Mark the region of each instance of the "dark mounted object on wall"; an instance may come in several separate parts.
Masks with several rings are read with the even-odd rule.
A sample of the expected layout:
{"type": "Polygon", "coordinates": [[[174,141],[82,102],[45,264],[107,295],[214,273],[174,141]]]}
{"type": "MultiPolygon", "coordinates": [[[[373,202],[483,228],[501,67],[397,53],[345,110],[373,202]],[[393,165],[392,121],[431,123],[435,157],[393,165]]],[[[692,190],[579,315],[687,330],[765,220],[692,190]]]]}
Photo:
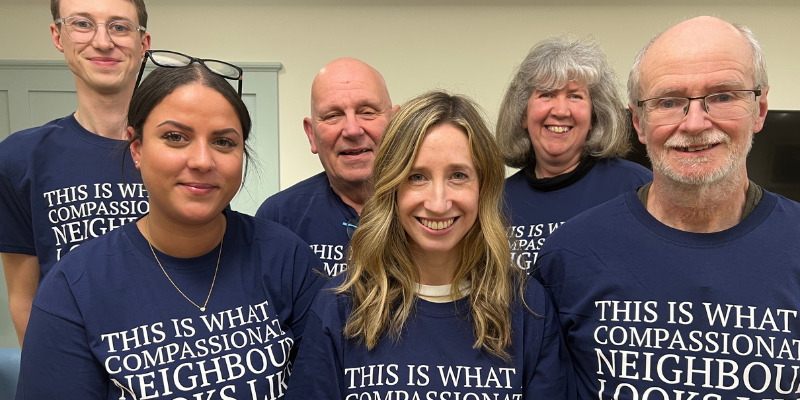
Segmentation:
{"type": "MultiPolygon", "coordinates": [[[[762,130],[754,135],[754,143],[747,160],[748,177],[767,190],[780,194],[796,201],[800,201],[800,110],[769,110],[762,130]]],[[[634,150],[625,158],[651,168],[645,146],[639,142],[636,133],[631,122],[631,142],[634,150]]]]}

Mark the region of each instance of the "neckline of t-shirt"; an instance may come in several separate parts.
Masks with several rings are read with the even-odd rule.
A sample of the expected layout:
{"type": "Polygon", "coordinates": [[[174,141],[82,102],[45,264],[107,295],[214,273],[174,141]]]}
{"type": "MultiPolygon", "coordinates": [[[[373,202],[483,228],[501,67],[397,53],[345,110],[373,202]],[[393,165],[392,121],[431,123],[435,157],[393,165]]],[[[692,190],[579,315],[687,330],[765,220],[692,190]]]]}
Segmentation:
{"type": "MultiPolygon", "coordinates": [[[[153,250],[156,254],[164,269],[180,271],[202,270],[216,267],[218,257],[220,257],[220,267],[224,267],[226,255],[230,253],[237,242],[235,235],[238,230],[236,228],[238,221],[232,210],[222,210],[226,217],[226,230],[223,237],[222,250],[222,255],[219,254],[219,245],[207,253],[197,257],[185,258],[174,257],[160,251],[153,246],[153,250]]],[[[158,267],[158,265],[154,259],[148,242],[133,221],[123,226],[127,236],[139,253],[158,267]]]]}
{"type": "Polygon", "coordinates": [[[356,220],[360,217],[353,207],[344,202],[340,196],[333,188],[330,183],[330,181],[325,171],[320,173],[324,178],[326,185],[326,189],[331,197],[334,199],[334,203],[338,206],[344,215],[347,219],[347,221],[356,220]]]}
{"type": "Polygon", "coordinates": [[[74,113],[67,117],[67,122],[70,126],[70,131],[74,134],[81,140],[99,146],[110,149],[117,149],[122,152],[127,144],[127,141],[123,140],[109,138],[95,134],[89,131],[78,122],[74,114],[74,113]]]}
{"type": "Polygon", "coordinates": [[[634,217],[642,224],[644,228],[664,239],[688,247],[716,247],[739,239],[760,226],[769,216],[777,203],[777,196],[765,190],[761,200],[752,213],[735,226],[719,232],[705,233],[688,232],[670,227],[659,221],[649,213],[638,197],[636,191],[625,192],[624,200],[634,217]]]}
{"type": "Polygon", "coordinates": [[[416,311],[421,314],[428,316],[440,318],[443,317],[452,317],[454,316],[461,317],[469,314],[469,300],[470,296],[466,296],[456,300],[442,303],[429,301],[419,297],[416,298],[416,311]]]}

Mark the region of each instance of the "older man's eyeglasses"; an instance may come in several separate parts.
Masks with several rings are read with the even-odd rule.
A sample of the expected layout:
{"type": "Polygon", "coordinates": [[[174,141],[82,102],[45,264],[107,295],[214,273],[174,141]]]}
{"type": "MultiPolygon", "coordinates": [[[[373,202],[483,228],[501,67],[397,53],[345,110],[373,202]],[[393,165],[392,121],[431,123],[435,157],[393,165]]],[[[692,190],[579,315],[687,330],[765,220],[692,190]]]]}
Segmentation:
{"type": "Polygon", "coordinates": [[[161,67],[174,68],[186,67],[196,62],[215,74],[227,79],[238,81],[238,93],[241,98],[242,94],[242,86],[243,70],[238,66],[222,61],[210,59],[202,59],[189,56],[181,53],[164,50],[147,50],[140,69],[135,86],[138,87],[144,72],[147,59],[150,58],[154,64],[161,67]]]}
{"type": "Polygon", "coordinates": [[[111,21],[104,24],[99,24],[84,16],[70,16],[65,18],[61,18],[54,20],[54,24],[60,24],[66,31],[69,37],[76,43],[80,44],[87,43],[93,40],[97,32],[98,27],[103,26],[109,38],[115,45],[123,47],[132,47],[137,41],[139,32],[144,32],[146,28],[136,24],[131,21],[123,19],[111,21]]]}
{"type": "Polygon", "coordinates": [[[346,233],[347,231],[348,238],[352,238],[355,231],[358,228],[359,218],[357,217],[341,224],[346,228],[346,233]]]}
{"type": "Polygon", "coordinates": [[[644,122],[653,125],[668,125],[680,123],[688,112],[692,100],[701,100],[703,108],[711,118],[719,121],[739,119],[753,114],[756,109],[752,107],[754,99],[761,95],[761,89],[753,89],[751,90],[733,90],[696,97],[662,97],[643,100],[637,102],[637,106],[644,108],[644,122]]]}

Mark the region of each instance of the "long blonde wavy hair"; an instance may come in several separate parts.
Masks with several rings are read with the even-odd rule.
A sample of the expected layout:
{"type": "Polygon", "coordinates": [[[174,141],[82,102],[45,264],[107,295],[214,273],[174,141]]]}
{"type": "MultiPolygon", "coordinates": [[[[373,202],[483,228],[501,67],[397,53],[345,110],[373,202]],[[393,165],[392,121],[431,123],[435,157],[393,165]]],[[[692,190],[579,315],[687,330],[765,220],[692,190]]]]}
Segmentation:
{"type": "Polygon", "coordinates": [[[434,90],[405,103],[392,119],[385,133],[374,163],[373,171],[374,195],[364,206],[358,228],[351,239],[345,281],[336,291],[351,296],[352,310],[343,331],[347,338],[362,341],[368,349],[373,349],[384,334],[396,342],[401,340],[402,327],[414,310],[416,285],[419,281],[419,272],[409,251],[409,240],[397,216],[397,189],[408,177],[424,136],[433,126],[451,124],[463,130],[468,137],[472,159],[478,172],[479,185],[478,218],[460,243],[460,258],[450,291],[455,298],[462,284],[468,284],[470,306],[475,338],[474,348],[481,348],[505,360],[509,359],[507,350],[512,338],[510,309],[511,303],[521,298],[523,273],[512,265],[506,230],[508,223],[502,212],[502,195],[504,180],[503,160],[499,149],[476,106],[468,99],[434,90]]]}

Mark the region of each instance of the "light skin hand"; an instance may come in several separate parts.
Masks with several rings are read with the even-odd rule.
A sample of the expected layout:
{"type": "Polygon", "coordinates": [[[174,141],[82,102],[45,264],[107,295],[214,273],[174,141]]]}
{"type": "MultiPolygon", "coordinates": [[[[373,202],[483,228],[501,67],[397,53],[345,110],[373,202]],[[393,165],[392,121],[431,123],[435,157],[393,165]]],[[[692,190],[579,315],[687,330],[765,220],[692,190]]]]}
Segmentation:
{"type": "Polygon", "coordinates": [[[2,259],[3,267],[8,290],[9,306],[11,317],[17,334],[20,347],[22,346],[25,333],[31,311],[32,303],[38,286],[40,271],[40,267],[37,256],[24,254],[4,253],[0,253],[0,259],[2,259]]]}

